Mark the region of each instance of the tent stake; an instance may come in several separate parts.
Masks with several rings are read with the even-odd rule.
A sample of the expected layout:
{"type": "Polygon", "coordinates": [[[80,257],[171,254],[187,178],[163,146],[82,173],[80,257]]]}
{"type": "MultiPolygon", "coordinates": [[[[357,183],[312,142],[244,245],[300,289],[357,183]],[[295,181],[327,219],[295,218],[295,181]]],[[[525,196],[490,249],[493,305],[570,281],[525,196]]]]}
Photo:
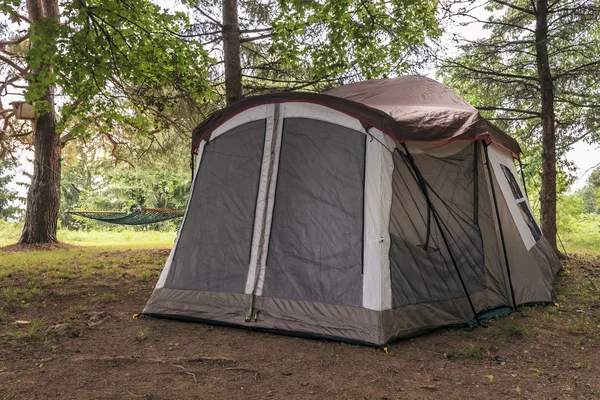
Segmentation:
{"type": "Polygon", "coordinates": [[[464,291],[471,309],[473,313],[478,326],[483,326],[480,320],[469,293],[452,251],[441,224],[436,210],[428,195],[424,179],[414,161],[414,159],[410,153],[405,143],[401,143],[406,153],[407,157],[420,185],[434,219],[438,227],[444,243],[448,252],[462,287],[464,291]]]}
{"type": "Polygon", "coordinates": [[[484,153],[485,153],[487,169],[494,203],[496,216],[498,225],[505,263],[511,293],[511,297],[513,305],[513,310],[517,311],[517,308],[512,280],[505,241],[502,226],[494,184],[490,165],[490,161],[488,151],[488,145],[484,145],[484,153]]]}

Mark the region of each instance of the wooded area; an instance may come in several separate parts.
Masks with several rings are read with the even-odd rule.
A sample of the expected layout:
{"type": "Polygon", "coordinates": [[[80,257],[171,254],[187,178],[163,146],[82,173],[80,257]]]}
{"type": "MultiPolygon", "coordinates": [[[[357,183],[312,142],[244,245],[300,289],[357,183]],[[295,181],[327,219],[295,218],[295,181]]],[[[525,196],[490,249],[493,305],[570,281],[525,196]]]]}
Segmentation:
{"type": "MultiPolygon", "coordinates": [[[[319,91],[358,80],[437,70],[439,78],[478,108],[482,114],[519,139],[523,150],[522,161],[530,198],[540,216],[542,231],[557,250],[556,204],[574,199],[568,188],[582,171],[576,171],[564,155],[580,140],[592,145],[599,141],[599,88],[597,79],[600,5],[589,1],[421,1],[327,1],[313,2],[246,0],[185,2],[175,10],[164,9],[148,0],[78,1],[3,1],[1,26],[2,122],[1,138],[3,217],[24,222],[20,243],[55,242],[58,227],[72,229],[83,227],[64,212],[72,208],[123,209],[136,206],[183,207],[189,182],[189,137],[191,129],[213,111],[246,96],[290,90],[319,91]],[[32,149],[33,175],[20,179],[28,188],[27,200],[21,203],[7,187],[11,175],[20,176],[15,156],[22,149],[32,149]],[[15,117],[12,106],[4,99],[23,99],[34,104],[38,117],[36,124],[15,117]],[[469,28],[489,33],[478,39],[468,37],[469,28]],[[460,25],[462,34],[451,30],[460,25]],[[457,49],[448,55],[448,47],[457,49]]],[[[591,177],[588,186],[574,195],[584,200],[586,213],[593,213],[596,182],[591,177]]]]}
{"type": "Polygon", "coordinates": [[[0,393],[7,398],[183,398],[368,399],[595,398],[600,393],[598,339],[600,307],[600,0],[0,0],[0,393]],[[430,138],[420,143],[405,125],[430,138]]]}

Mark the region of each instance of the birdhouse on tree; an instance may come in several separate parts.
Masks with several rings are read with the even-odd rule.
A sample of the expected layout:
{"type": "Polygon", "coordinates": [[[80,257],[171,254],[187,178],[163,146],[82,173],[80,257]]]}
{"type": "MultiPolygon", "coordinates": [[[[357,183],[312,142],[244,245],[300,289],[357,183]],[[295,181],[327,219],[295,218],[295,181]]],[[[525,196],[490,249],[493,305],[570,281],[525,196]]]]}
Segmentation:
{"type": "Polygon", "coordinates": [[[10,103],[13,107],[15,118],[25,120],[31,120],[35,121],[37,119],[37,115],[32,104],[24,101],[16,101],[10,103]]]}

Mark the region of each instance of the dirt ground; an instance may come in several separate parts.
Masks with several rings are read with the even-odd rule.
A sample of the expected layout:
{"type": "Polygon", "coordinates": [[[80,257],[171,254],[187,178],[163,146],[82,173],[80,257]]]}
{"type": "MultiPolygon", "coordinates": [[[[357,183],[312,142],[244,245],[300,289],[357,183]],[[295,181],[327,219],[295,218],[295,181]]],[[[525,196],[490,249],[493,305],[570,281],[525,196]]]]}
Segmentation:
{"type": "MultiPolygon", "coordinates": [[[[380,349],[334,342],[297,338],[233,328],[149,318],[134,319],[133,315],[141,311],[153,288],[156,278],[99,280],[92,277],[70,279],[58,289],[44,289],[43,293],[26,301],[8,302],[2,305],[5,314],[0,323],[0,398],[5,399],[303,399],[514,399],[600,399],[600,261],[578,259],[556,286],[561,307],[537,307],[490,321],[487,328],[479,328],[472,331],[442,330],[416,338],[392,343],[388,354],[380,349]]],[[[167,250],[150,253],[158,259],[155,269],[156,275],[167,256],[167,250]]],[[[5,287],[16,282],[12,274],[0,283],[5,287]]]]}

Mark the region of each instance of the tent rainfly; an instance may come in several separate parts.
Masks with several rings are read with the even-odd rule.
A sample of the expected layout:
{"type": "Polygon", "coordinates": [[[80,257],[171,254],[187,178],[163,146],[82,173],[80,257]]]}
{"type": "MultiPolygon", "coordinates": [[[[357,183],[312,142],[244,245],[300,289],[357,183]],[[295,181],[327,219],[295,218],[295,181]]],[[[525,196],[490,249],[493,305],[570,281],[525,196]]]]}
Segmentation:
{"type": "Polygon", "coordinates": [[[284,333],[379,345],[445,326],[479,321],[487,314],[513,310],[522,305],[551,302],[551,287],[561,264],[537,225],[514,166],[520,152],[517,142],[479,115],[478,111],[445,86],[420,75],[351,83],[321,94],[309,93],[283,93],[247,98],[213,114],[193,131],[193,151],[197,151],[198,160],[190,197],[178,236],[154,291],[144,310],[145,315],[243,326],[284,333]]]}

